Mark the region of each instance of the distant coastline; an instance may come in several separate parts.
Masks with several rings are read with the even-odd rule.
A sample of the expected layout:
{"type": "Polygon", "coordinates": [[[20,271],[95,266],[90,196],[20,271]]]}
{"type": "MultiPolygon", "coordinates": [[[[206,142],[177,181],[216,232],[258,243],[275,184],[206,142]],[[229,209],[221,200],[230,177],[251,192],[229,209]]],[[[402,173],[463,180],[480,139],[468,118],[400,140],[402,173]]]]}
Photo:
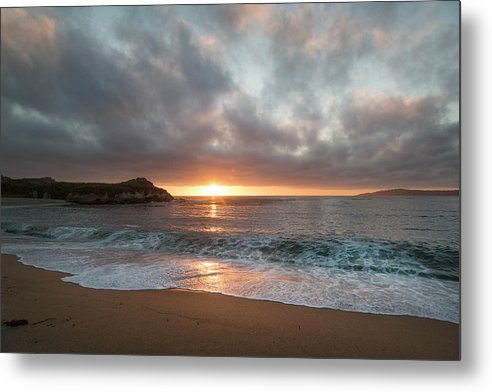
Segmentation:
{"type": "Polygon", "coordinates": [[[449,196],[459,196],[460,192],[458,189],[454,190],[423,190],[401,189],[393,189],[389,190],[382,190],[368,193],[364,193],[357,195],[357,197],[364,196],[449,196]]]}

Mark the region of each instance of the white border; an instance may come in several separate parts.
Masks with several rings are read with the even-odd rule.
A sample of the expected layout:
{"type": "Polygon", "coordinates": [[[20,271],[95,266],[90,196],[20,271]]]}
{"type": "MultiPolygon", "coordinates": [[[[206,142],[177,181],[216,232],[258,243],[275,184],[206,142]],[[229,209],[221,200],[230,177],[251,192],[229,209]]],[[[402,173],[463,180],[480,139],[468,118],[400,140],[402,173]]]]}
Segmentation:
{"type": "MultiPolygon", "coordinates": [[[[491,306],[492,290],[492,261],[488,255],[492,232],[489,228],[492,217],[492,169],[491,78],[492,1],[462,0],[462,320],[462,362],[369,361],[351,360],[249,359],[173,357],[99,356],[63,355],[22,355],[0,354],[0,386],[5,391],[97,391],[101,390],[132,391],[170,390],[179,391],[255,391],[259,390],[306,391],[328,390],[339,391],[425,391],[430,390],[463,391],[482,391],[492,387],[492,339],[491,306]]],[[[136,4],[163,4],[171,1],[89,1],[44,1],[0,0],[0,6],[136,4]]],[[[180,3],[203,3],[203,1],[183,1],[180,3]]]]}

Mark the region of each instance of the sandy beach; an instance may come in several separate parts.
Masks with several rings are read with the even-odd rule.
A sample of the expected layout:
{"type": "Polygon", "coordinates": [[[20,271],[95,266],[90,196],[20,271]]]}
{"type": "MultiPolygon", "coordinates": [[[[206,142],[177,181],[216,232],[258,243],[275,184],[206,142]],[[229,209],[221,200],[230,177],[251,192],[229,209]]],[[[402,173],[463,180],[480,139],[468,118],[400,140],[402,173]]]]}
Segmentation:
{"type": "Polygon", "coordinates": [[[43,270],[21,264],[15,256],[2,254],[1,263],[2,286],[1,309],[2,329],[1,352],[36,353],[76,353],[109,354],[224,356],[401,359],[459,360],[459,326],[451,323],[415,317],[374,315],[288,305],[280,303],[245,299],[210,293],[179,290],[124,291],[89,289],[61,281],[65,274],[43,270]],[[16,326],[7,326],[13,320],[27,320],[16,326]]]}

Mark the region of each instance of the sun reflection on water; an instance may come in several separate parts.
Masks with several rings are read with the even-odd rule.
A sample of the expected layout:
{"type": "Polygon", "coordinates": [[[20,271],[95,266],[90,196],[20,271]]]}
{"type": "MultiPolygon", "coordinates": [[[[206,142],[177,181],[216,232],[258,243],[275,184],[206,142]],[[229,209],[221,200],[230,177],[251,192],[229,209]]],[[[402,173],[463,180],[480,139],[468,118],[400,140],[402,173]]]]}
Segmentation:
{"type": "Polygon", "coordinates": [[[204,261],[202,262],[198,262],[196,266],[202,276],[203,284],[210,285],[214,287],[218,287],[222,282],[220,268],[220,264],[216,262],[208,261],[204,261]]]}
{"type": "Polygon", "coordinates": [[[209,216],[212,218],[216,218],[217,216],[217,205],[214,203],[212,203],[211,205],[210,203],[209,216]]]}

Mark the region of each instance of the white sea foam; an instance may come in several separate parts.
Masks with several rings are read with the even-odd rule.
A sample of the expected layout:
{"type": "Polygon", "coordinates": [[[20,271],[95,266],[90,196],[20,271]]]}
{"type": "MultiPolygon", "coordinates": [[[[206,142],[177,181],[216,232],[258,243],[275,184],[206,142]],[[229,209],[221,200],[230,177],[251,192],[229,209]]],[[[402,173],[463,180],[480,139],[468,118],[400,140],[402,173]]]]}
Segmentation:
{"type": "Polygon", "coordinates": [[[354,272],[359,271],[400,275],[412,275],[425,276],[440,275],[440,279],[458,280],[457,268],[453,264],[457,255],[453,251],[449,256],[442,248],[434,249],[427,246],[387,241],[362,239],[358,240],[327,237],[298,237],[282,235],[253,234],[245,235],[232,235],[228,233],[211,233],[174,231],[160,232],[126,229],[113,231],[88,227],[47,227],[22,224],[8,224],[3,227],[5,233],[21,235],[31,238],[44,238],[56,241],[69,241],[91,247],[104,247],[117,249],[154,250],[176,254],[186,254],[202,258],[213,258],[255,263],[289,263],[303,266],[331,268],[354,272]]]}
{"type": "Polygon", "coordinates": [[[2,251],[20,255],[23,263],[51,270],[61,271],[72,275],[62,280],[91,288],[121,290],[137,290],[179,288],[215,292],[246,298],[277,301],[292,304],[382,314],[411,315],[455,322],[459,320],[458,307],[459,283],[451,281],[441,281],[426,277],[402,275],[390,275],[382,273],[368,274],[362,271],[347,271],[317,267],[302,267],[290,264],[256,264],[235,260],[200,258],[189,258],[178,255],[136,250],[93,249],[89,250],[79,246],[61,246],[56,243],[34,243],[30,245],[12,242],[4,245],[2,251]]]}

